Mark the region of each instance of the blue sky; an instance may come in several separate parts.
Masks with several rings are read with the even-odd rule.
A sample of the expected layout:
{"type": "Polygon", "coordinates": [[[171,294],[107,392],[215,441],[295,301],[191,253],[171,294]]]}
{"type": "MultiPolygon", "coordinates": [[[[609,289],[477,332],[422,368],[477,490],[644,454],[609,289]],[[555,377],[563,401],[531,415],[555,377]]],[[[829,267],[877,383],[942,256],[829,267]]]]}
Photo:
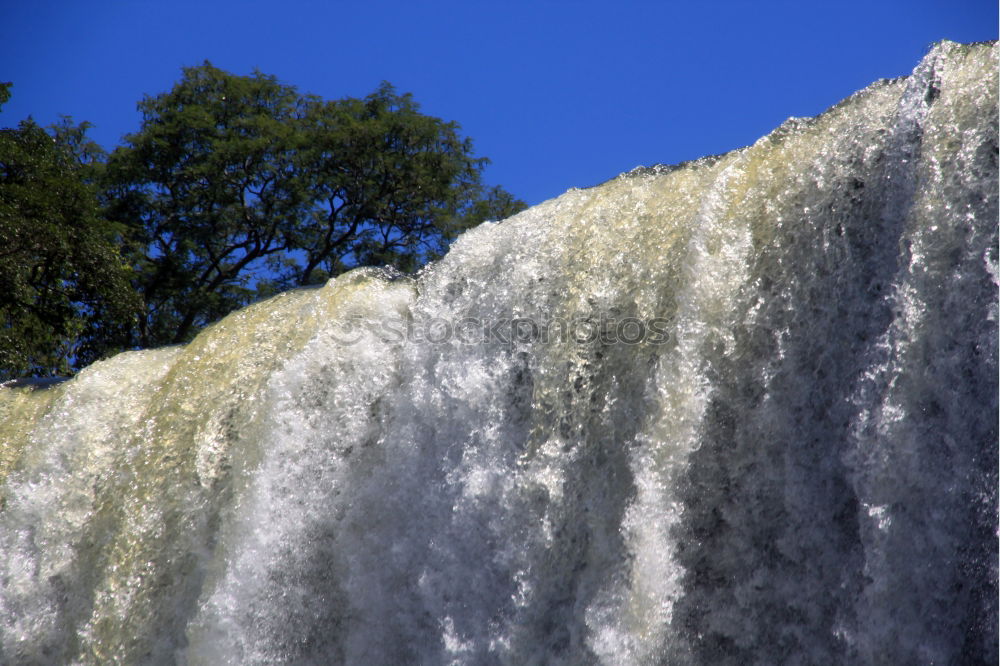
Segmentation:
{"type": "Polygon", "coordinates": [[[596,184],[638,165],[672,163],[727,151],[751,143],[790,116],[815,115],[876,79],[908,74],[933,42],[943,38],[966,42],[998,38],[996,0],[785,2],[496,1],[492,2],[344,2],[200,0],[0,0],[0,80],[14,81],[13,98],[0,114],[0,126],[11,126],[28,115],[47,125],[63,114],[95,124],[92,136],[109,150],[140,125],[135,103],[144,95],[167,91],[180,77],[180,67],[208,60],[232,73],[247,74],[255,68],[324,98],[367,95],[384,79],[413,94],[426,113],[458,122],[474,141],[477,153],[493,160],[485,176],[533,205],[571,188],[596,184]]]}

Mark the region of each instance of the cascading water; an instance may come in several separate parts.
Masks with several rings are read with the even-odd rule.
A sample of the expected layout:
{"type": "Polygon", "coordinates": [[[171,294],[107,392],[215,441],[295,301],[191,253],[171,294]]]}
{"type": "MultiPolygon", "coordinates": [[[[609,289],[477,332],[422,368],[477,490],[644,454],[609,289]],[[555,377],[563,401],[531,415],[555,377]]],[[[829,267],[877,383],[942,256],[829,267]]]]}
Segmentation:
{"type": "Polygon", "coordinates": [[[228,316],[185,347],[121,354],[55,386],[24,383],[0,390],[0,663],[360,664],[661,664],[997,663],[997,46],[942,42],[907,79],[879,82],[814,119],[792,119],[751,147],[673,168],[639,169],[595,188],[574,190],[498,224],[485,224],[460,238],[446,257],[413,279],[373,270],[358,270],[317,289],[288,293],[228,316]]]}

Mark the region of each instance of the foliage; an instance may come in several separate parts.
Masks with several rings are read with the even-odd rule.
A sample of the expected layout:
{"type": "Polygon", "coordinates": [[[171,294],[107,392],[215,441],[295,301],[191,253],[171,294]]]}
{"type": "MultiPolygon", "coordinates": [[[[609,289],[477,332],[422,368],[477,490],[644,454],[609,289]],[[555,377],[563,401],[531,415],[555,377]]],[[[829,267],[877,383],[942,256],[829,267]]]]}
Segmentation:
{"type": "Polygon", "coordinates": [[[296,89],[258,71],[249,76],[233,75],[208,64],[184,69],[181,81],[169,92],[141,101],[142,127],[111,155],[104,177],[109,216],[131,226],[128,254],[137,271],[137,286],[146,308],[132,344],[144,346],[186,341],[205,324],[252,300],[291,287],[318,283],[356,266],[391,264],[408,271],[441,254],[455,234],[489,216],[507,217],[525,206],[501,189],[486,190],[480,178],[487,159],[474,157],[470,139],[460,137],[458,125],[422,114],[410,94],[399,95],[387,83],[365,98],[328,101],[299,94],[296,89]]]}
{"type": "MultiPolygon", "coordinates": [[[[51,135],[28,119],[15,128],[0,129],[0,353],[0,380],[25,375],[67,374],[74,367],[93,361],[107,351],[107,336],[118,337],[132,326],[139,304],[129,281],[131,273],[117,250],[118,228],[101,216],[93,187],[85,181],[84,153],[76,149],[85,144],[86,125],[74,128],[64,122],[62,134],[51,135]],[[71,135],[81,141],[75,148],[70,142],[71,135]]],[[[10,98],[9,83],[0,85],[0,104],[10,98]]]]}
{"type": "MultiPolygon", "coordinates": [[[[141,128],[109,155],[87,137],[88,123],[75,124],[68,118],[46,131],[29,119],[0,133],[0,378],[65,374],[113,351],[188,341],[203,326],[252,301],[292,287],[316,284],[356,266],[389,264],[408,272],[443,254],[457,233],[486,219],[505,219],[525,206],[500,187],[486,188],[480,179],[488,160],[474,156],[472,142],[460,135],[458,124],[423,114],[410,94],[399,94],[386,82],[364,99],[321,100],[257,71],[249,76],[234,76],[207,63],[184,69],[182,78],[169,92],[144,98],[139,104],[141,128]]],[[[0,84],[0,106],[10,98],[10,84],[0,84]]]]}

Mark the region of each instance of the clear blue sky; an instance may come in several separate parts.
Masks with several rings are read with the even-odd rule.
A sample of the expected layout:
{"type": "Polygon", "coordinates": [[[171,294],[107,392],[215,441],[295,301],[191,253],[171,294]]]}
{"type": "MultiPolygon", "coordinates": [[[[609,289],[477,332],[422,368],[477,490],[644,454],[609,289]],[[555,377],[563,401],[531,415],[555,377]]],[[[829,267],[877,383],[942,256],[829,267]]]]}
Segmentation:
{"type": "Polygon", "coordinates": [[[92,136],[109,150],[140,125],[135,103],[144,95],[164,92],[180,77],[180,67],[208,60],[233,73],[246,74],[255,68],[321,97],[366,96],[383,79],[414,95],[426,113],[458,122],[475,143],[477,153],[493,160],[485,178],[535,205],[568,189],[596,184],[638,165],[677,162],[734,149],[753,142],[791,116],[815,115],[876,79],[908,74],[933,42],[945,38],[963,42],[997,39],[997,0],[783,2],[495,1],[434,2],[190,0],[0,0],[0,80],[14,81],[13,98],[0,114],[0,126],[11,126],[28,115],[47,125],[63,114],[95,124],[92,136]]]}

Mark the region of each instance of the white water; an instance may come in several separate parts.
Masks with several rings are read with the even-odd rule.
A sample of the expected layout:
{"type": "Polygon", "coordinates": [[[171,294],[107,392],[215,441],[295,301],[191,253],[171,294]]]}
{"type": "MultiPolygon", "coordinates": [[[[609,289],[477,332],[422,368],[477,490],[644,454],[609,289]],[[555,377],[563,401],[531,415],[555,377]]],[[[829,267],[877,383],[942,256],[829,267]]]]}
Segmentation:
{"type": "Polygon", "coordinates": [[[574,190],[512,218],[465,233],[445,258],[413,279],[360,270],[316,290],[293,292],[229,316],[186,347],[122,354],[54,387],[13,387],[0,390],[0,554],[0,663],[372,664],[995,663],[997,659],[997,47],[942,44],[907,79],[877,83],[814,120],[793,119],[749,148],[675,168],[642,169],[587,190],[574,190]],[[628,340],[510,339],[509,319],[567,322],[580,339],[603,318],[628,340]],[[635,342],[638,322],[664,333],[635,342]],[[473,335],[483,324],[497,335],[473,335]]]}

